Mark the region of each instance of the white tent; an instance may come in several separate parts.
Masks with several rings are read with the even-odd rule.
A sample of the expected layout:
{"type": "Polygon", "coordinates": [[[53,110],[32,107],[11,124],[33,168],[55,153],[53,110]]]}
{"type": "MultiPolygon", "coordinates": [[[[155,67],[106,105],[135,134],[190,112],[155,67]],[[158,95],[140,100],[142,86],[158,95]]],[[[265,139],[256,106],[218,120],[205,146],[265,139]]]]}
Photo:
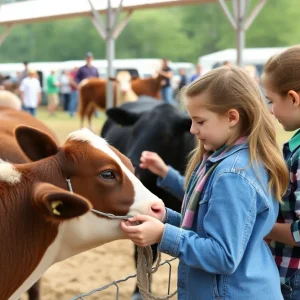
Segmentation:
{"type": "MultiPolygon", "coordinates": [[[[247,48],[243,49],[243,65],[256,65],[259,69],[263,66],[270,57],[285,50],[285,47],[277,47],[273,48],[247,48]]],[[[215,52],[207,55],[201,56],[198,60],[202,67],[204,73],[210,70],[217,64],[221,64],[225,61],[228,61],[234,64],[236,63],[237,49],[227,49],[221,51],[215,52]]]]}

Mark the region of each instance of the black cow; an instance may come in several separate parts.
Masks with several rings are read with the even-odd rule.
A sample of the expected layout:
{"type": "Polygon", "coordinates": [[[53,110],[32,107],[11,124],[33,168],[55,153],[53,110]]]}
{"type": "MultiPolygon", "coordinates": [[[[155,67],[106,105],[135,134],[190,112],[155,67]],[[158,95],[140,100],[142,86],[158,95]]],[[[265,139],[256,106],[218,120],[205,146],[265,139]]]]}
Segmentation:
{"type": "MultiPolygon", "coordinates": [[[[172,105],[153,100],[146,99],[124,104],[119,107],[106,110],[108,118],[103,127],[101,134],[107,141],[128,157],[130,158],[135,168],[136,175],[147,188],[163,200],[166,206],[176,211],[180,211],[181,205],[181,201],[156,185],[157,177],[149,171],[139,168],[140,157],[143,150],[152,151],[158,153],[166,163],[178,170],[183,174],[185,170],[188,155],[195,146],[195,141],[190,131],[191,121],[189,117],[176,107],[172,105]]],[[[157,247],[152,247],[154,259],[156,257],[157,251],[157,247]]],[[[136,287],[135,294],[139,291],[136,287]]]]}

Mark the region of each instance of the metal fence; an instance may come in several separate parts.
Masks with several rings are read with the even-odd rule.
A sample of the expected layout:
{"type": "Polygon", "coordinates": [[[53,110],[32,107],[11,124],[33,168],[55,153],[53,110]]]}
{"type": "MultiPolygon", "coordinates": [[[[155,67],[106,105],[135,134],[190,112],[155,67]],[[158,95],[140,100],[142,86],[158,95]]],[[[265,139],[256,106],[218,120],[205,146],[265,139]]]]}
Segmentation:
{"type": "MultiPolygon", "coordinates": [[[[113,286],[114,286],[116,290],[115,299],[119,300],[119,295],[120,289],[119,284],[137,276],[136,274],[132,274],[134,275],[130,275],[125,278],[118,280],[112,282],[106,285],[99,288],[94,289],[89,292],[78,295],[71,299],[72,300],[76,300],[80,299],[82,300],[87,299],[84,297],[87,297],[98,292],[104,291],[105,290],[113,286]]],[[[170,295],[172,267],[171,262],[177,259],[178,258],[173,258],[169,260],[166,260],[160,263],[159,266],[160,267],[163,265],[167,264],[169,268],[168,270],[168,274],[169,274],[168,278],[167,295],[170,295]]]]}

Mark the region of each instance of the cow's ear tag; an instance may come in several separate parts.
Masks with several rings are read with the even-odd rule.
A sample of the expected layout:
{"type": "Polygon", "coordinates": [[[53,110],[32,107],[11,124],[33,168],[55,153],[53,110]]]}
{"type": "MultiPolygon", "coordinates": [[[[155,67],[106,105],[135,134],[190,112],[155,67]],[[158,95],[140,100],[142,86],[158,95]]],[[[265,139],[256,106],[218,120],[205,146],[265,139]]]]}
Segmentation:
{"type": "Polygon", "coordinates": [[[33,194],[32,196],[37,210],[39,210],[43,215],[47,217],[47,220],[56,221],[60,222],[60,221],[74,218],[79,217],[85,214],[91,210],[92,204],[85,198],[75,193],[72,193],[63,189],[50,184],[42,182],[37,182],[39,183],[34,184],[32,192],[33,194]]]}
{"type": "Polygon", "coordinates": [[[61,201],[53,201],[51,204],[53,214],[57,215],[61,215],[61,214],[57,209],[58,206],[63,206],[63,202],[61,201]]]}

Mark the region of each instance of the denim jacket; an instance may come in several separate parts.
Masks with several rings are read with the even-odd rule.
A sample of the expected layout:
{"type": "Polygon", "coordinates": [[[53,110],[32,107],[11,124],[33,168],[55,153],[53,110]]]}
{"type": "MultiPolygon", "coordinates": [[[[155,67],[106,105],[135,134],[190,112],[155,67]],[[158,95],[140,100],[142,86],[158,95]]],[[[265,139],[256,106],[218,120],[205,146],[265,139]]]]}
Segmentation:
{"type": "Polygon", "coordinates": [[[168,165],[168,170],[167,174],[165,178],[159,177],[157,179],[157,186],[167,191],[177,198],[178,199],[182,201],[184,197],[184,176],[183,176],[176,170],[172,167],[168,165]]]}
{"type": "Polygon", "coordinates": [[[251,165],[248,144],[243,144],[230,150],[220,157],[207,160],[208,164],[220,161],[206,183],[199,200],[199,207],[194,218],[192,230],[184,230],[180,228],[181,215],[167,208],[167,218],[163,235],[159,247],[160,251],[179,258],[178,275],[178,300],[281,300],[280,282],[277,268],[269,248],[263,239],[271,230],[276,220],[278,213],[278,203],[268,188],[268,174],[260,163],[251,165]]]}

